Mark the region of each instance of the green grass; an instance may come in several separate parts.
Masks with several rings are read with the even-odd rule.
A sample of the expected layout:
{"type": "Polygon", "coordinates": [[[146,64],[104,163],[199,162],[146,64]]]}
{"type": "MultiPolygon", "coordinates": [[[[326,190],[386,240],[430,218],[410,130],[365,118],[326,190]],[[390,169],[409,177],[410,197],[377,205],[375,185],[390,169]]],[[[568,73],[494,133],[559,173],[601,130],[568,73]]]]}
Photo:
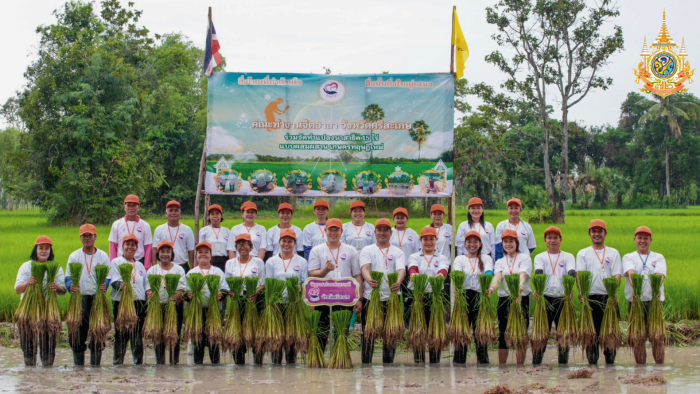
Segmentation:
{"type": "MultiPolygon", "coordinates": [[[[700,272],[695,265],[700,257],[700,249],[692,248],[700,233],[700,206],[686,209],[668,210],[641,210],[569,211],[567,217],[567,224],[561,226],[563,233],[562,249],[575,255],[579,250],[591,245],[587,233],[588,222],[594,218],[604,218],[608,227],[607,245],[615,248],[623,255],[636,250],[633,240],[633,233],[638,226],[645,225],[654,231],[652,250],[665,255],[668,266],[668,279],[665,283],[666,299],[664,308],[667,319],[678,320],[682,318],[700,319],[700,272]]],[[[19,302],[19,296],[13,291],[18,267],[28,260],[36,237],[40,235],[48,235],[53,239],[55,258],[65,268],[69,254],[81,247],[77,227],[49,227],[39,212],[0,212],[0,247],[3,252],[4,275],[0,279],[0,320],[8,320],[19,302]]],[[[98,226],[97,247],[108,253],[109,226],[98,226]]],[[[549,224],[534,224],[534,229],[538,246],[532,256],[545,250],[542,233],[549,224]]],[[[495,226],[507,217],[506,210],[486,211],[486,219],[495,226]]],[[[302,209],[295,216],[293,223],[302,228],[312,220],[309,209],[302,209]]],[[[419,217],[413,215],[408,225],[418,231],[431,221],[427,216],[419,217]]],[[[277,224],[277,219],[272,217],[273,213],[262,213],[258,223],[268,228],[277,224]]],[[[230,227],[241,222],[240,216],[227,212],[225,226],[230,227]]],[[[620,308],[624,319],[627,310],[623,285],[620,289],[620,308]]],[[[147,219],[153,230],[159,225],[165,223],[165,218],[147,219]]],[[[466,210],[458,210],[457,223],[466,220],[466,210]]],[[[69,296],[61,296],[59,301],[62,308],[66,308],[69,296]]],[[[194,229],[194,220],[190,218],[182,221],[194,229]]],[[[372,224],[377,218],[368,218],[372,224]]]]}

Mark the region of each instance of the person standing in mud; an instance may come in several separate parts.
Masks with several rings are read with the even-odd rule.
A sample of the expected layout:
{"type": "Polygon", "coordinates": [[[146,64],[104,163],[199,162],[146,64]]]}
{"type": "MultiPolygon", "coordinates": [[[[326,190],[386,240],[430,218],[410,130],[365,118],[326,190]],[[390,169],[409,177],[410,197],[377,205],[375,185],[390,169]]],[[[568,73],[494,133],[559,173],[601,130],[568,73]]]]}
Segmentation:
{"type": "Polygon", "coordinates": [[[76,337],[71,337],[69,341],[73,354],[74,363],[77,367],[84,365],[85,350],[90,349],[90,365],[99,367],[104,344],[95,342],[92,338],[87,346],[90,314],[94,297],[98,286],[103,291],[107,291],[109,279],[104,283],[96,284],[95,269],[98,265],[111,265],[107,253],[94,247],[97,238],[96,229],[92,224],[85,224],[80,227],[79,234],[83,247],[73,252],[68,259],[68,263],[79,263],[84,267],[80,276],[80,283],[74,283],[69,264],[66,270],[65,285],[71,294],[79,291],[82,295],[82,318],[76,337]]]}

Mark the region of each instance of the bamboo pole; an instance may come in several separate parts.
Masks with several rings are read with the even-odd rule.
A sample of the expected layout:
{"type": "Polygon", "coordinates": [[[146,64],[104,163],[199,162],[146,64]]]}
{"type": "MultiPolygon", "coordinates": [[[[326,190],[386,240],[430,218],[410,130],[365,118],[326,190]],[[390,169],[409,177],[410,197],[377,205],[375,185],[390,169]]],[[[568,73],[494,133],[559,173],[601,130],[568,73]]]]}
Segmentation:
{"type": "MultiPolygon", "coordinates": [[[[207,143],[207,138],[205,137],[203,149],[200,164],[199,174],[196,192],[194,211],[195,221],[195,228],[194,233],[195,239],[195,243],[199,243],[199,225],[200,199],[204,177],[206,173],[206,155],[207,151],[206,147],[207,143]]],[[[197,263],[195,260],[195,267],[197,263]]]]}

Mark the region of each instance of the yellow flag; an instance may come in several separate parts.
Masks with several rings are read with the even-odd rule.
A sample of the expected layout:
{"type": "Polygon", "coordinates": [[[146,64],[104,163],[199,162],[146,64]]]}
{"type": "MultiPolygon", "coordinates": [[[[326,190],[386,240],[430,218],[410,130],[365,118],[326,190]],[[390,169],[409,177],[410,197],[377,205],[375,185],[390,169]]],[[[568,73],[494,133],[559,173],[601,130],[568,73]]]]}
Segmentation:
{"type": "Polygon", "coordinates": [[[452,43],[455,47],[456,53],[456,78],[459,79],[463,77],[465,64],[469,56],[469,49],[458,20],[456,12],[456,7],[453,10],[453,26],[452,43]]]}

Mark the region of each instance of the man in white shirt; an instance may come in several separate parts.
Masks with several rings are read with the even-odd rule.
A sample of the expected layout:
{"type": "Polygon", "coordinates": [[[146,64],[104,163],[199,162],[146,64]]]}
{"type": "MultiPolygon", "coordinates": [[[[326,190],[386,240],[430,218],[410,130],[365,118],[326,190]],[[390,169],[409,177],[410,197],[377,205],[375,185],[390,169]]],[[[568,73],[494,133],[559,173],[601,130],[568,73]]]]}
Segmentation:
{"type": "MultiPolygon", "coordinates": [[[[193,232],[190,227],[184,224],[180,223],[181,211],[181,206],[179,202],[173,200],[166,203],[166,215],[168,222],[157,227],[154,233],[153,244],[158,245],[161,241],[166,240],[170,242],[174,245],[174,253],[175,257],[172,262],[182,267],[186,273],[193,267],[194,259],[194,249],[195,245],[193,232]]],[[[152,261],[156,261],[156,253],[157,249],[153,246],[152,251],[152,261]]]]}
{"type": "Polygon", "coordinates": [[[127,195],[124,201],[124,208],[126,215],[113,223],[109,237],[110,247],[109,253],[110,261],[123,255],[123,239],[126,235],[133,234],[139,239],[138,248],[134,258],[143,263],[146,269],[150,268],[152,257],[151,249],[153,243],[150,225],[138,216],[138,212],[140,208],[140,200],[138,196],[134,195],[127,195]]]}
{"type": "Polygon", "coordinates": [[[325,243],[327,239],[325,231],[325,227],[329,210],[329,203],[324,200],[315,200],[313,210],[317,220],[305,226],[303,232],[302,242],[304,250],[304,257],[309,260],[309,255],[313,247],[325,243]]]}
{"type": "MultiPolygon", "coordinates": [[[[360,254],[360,263],[363,278],[367,284],[364,289],[364,296],[367,300],[362,315],[363,333],[361,337],[362,355],[362,364],[371,364],[374,348],[375,338],[365,338],[366,320],[370,302],[370,296],[373,289],[378,287],[378,283],[370,277],[371,270],[384,272],[384,279],[381,285],[381,301],[385,310],[391,292],[400,292],[400,287],[405,276],[406,262],[404,255],[400,248],[390,244],[392,229],[391,222],[387,219],[378,219],[375,225],[376,244],[365,247],[360,254]],[[399,275],[397,283],[389,287],[387,275],[396,271],[399,275]]],[[[383,346],[383,363],[393,363],[396,349],[385,344],[383,346]]]]}
{"type": "MultiPolygon", "coordinates": [[[[599,336],[607,298],[607,293],[603,283],[603,279],[614,277],[620,280],[622,273],[620,253],[615,249],[605,246],[605,239],[607,235],[607,230],[605,222],[599,219],[594,219],[589,224],[589,235],[593,245],[578,252],[576,260],[576,271],[591,271],[593,280],[589,298],[596,335],[595,343],[586,349],[589,364],[596,366],[599,358],[599,345],[597,337],[599,336]]],[[[604,352],[606,364],[612,365],[615,361],[616,352],[605,349],[604,352]]]]}

